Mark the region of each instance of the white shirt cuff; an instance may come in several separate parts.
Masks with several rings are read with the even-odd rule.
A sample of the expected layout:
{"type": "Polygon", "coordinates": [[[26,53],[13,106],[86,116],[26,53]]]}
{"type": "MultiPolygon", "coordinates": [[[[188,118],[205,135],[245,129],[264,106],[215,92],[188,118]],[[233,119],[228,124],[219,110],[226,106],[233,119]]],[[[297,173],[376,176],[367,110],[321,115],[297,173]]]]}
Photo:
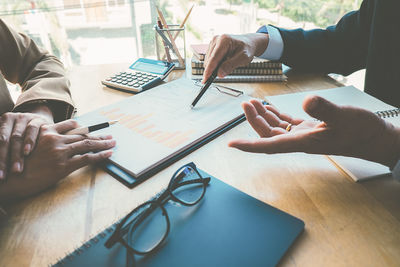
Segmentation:
{"type": "Polygon", "coordinates": [[[267,25],[269,26],[266,26],[268,31],[269,39],[268,47],[267,48],[260,57],[265,59],[272,60],[279,60],[281,57],[283,52],[284,46],[282,38],[280,33],[278,29],[274,27],[267,25]]]}
{"type": "Polygon", "coordinates": [[[400,159],[395,166],[392,171],[393,176],[396,180],[400,181],[400,159]]]}

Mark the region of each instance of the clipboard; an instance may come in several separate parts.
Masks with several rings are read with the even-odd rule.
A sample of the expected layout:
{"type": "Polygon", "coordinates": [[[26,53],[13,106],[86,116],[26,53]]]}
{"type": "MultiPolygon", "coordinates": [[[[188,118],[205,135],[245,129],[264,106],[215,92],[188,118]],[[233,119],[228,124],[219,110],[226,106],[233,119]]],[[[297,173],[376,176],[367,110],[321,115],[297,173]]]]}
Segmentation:
{"type": "Polygon", "coordinates": [[[218,131],[207,137],[196,144],[176,155],[158,166],[151,171],[146,173],[146,174],[136,178],[127,172],[122,168],[109,161],[105,162],[101,166],[104,170],[116,179],[128,187],[132,188],[138,185],[175,162],[179,160],[221,135],[239,124],[246,120],[246,117],[243,115],[232,123],[224,127],[218,131]]]}
{"type": "Polygon", "coordinates": [[[149,178],[161,170],[215,138],[245,120],[241,103],[252,99],[238,90],[218,85],[210,88],[195,108],[191,109],[189,105],[200,89],[193,80],[182,78],[159,86],[153,89],[78,117],[77,121],[82,125],[89,125],[106,120],[119,120],[119,123],[107,128],[97,131],[101,135],[112,135],[117,142],[113,155],[101,165],[105,170],[125,185],[131,188],[149,178]]]}

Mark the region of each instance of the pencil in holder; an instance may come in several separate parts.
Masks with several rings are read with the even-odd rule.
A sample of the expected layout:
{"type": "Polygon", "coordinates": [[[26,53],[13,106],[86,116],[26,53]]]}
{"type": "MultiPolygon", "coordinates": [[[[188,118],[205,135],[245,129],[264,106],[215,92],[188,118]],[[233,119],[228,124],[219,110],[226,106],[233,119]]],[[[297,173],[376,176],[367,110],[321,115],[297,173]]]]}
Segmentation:
{"type": "Polygon", "coordinates": [[[185,69],[186,59],[186,50],[185,31],[185,27],[180,27],[176,24],[169,24],[167,29],[161,28],[157,25],[154,26],[155,33],[156,47],[157,60],[167,61],[175,64],[175,69],[185,69]]]}

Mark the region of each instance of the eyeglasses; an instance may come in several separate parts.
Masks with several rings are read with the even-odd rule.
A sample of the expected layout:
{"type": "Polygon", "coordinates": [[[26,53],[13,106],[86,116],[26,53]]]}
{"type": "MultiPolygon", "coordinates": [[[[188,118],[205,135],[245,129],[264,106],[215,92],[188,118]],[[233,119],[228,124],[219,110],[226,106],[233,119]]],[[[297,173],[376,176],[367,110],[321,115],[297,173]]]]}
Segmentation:
{"type": "MultiPolygon", "coordinates": [[[[210,89],[214,88],[215,89],[221,93],[229,95],[235,97],[239,97],[237,96],[243,95],[243,92],[239,90],[235,89],[225,86],[221,85],[211,84],[212,85],[208,88],[210,89]]],[[[194,84],[197,86],[202,87],[203,85],[200,81],[196,81],[194,84]]]]}
{"type": "Polygon", "coordinates": [[[203,178],[192,161],[191,162],[179,168],[172,177],[167,188],[151,200],[142,204],[129,213],[116,227],[113,233],[105,243],[106,248],[111,248],[119,241],[127,250],[127,266],[134,265],[134,254],[144,255],[150,253],[159,248],[167,236],[170,230],[170,221],[166,210],[163,205],[170,200],[172,200],[186,206],[194,206],[205,196],[206,188],[210,181],[210,177],[203,178]]]}

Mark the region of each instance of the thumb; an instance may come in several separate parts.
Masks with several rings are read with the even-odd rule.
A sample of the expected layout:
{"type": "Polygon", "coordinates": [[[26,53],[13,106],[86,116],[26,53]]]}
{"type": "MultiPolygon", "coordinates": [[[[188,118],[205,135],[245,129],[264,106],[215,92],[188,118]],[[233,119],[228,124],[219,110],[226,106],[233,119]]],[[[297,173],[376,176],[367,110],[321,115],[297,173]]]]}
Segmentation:
{"type": "Polygon", "coordinates": [[[328,124],[331,123],[336,123],[342,119],[342,111],[341,107],[319,96],[314,95],[312,96],[308,96],[304,99],[303,104],[303,109],[311,116],[315,118],[328,124]]]}
{"type": "Polygon", "coordinates": [[[71,119],[69,120],[64,121],[54,124],[54,127],[57,132],[61,134],[76,128],[80,126],[79,125],[77,121],[71,119]]]}

